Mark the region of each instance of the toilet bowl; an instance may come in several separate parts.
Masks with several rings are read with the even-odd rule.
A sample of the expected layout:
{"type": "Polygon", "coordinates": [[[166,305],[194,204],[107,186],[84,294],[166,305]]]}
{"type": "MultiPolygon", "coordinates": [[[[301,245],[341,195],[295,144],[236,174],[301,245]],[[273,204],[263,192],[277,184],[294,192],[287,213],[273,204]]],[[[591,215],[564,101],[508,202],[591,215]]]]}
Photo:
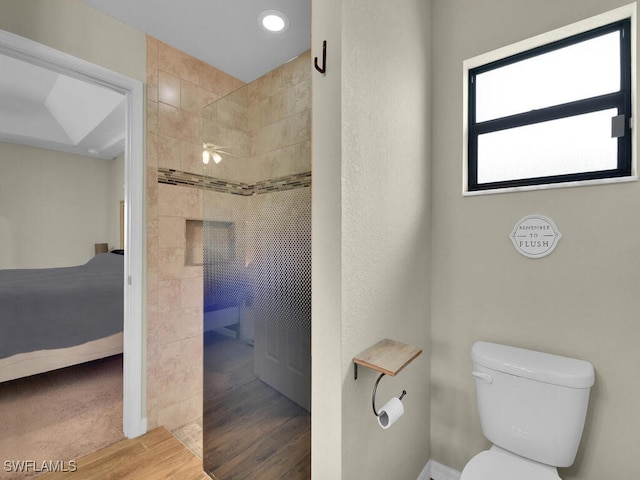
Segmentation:
{"type": "Polygon", "coordinates": [[[461,480],[561,480],[557,468],[573,465],[582,435],[587,409],[590,389],[594,382],[594,367],[586,361],[487,342],[476,342],[472,348],[473,374],[475,381],[478,410],[483,435],[493,444],[491,448],[476,455],[470,460],[462,471],[461,480]]]}
{"type": "Polygon", "coordinates": [[[493,445],[490,450],[484,451],[475,456],[468,462],[463,471],[460,480],[561,480],[557,473],[557,469],[552,467],[537,463],[510,453],[503,450],[493,445]]]}

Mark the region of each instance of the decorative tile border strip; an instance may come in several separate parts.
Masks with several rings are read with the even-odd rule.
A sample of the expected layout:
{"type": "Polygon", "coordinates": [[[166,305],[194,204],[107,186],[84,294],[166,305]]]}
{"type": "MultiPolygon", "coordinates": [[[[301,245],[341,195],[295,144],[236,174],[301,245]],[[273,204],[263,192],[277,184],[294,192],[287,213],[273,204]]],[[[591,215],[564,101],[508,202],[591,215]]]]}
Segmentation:
{"type": "Polygon", "coordinates": [[[307,187],[311,187],[311,172],[290,175],[261,181],[251,184],[236,182],[170,169],[162,168],[158,168],[158,183],[198,188],[220,192],[245,196],[275,192],[307,187]]]}

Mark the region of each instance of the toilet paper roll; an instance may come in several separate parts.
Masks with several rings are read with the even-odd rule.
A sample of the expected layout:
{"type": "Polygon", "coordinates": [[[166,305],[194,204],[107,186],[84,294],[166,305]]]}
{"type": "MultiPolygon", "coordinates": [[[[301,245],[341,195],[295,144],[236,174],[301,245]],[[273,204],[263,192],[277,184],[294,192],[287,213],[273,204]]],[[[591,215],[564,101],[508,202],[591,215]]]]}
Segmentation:
{"type": "Polygon", "coordinates": [[[380,409],[378,417],[378,423],[383,429],[387,429],[394,423],[403,415],[404,411],[404,407],[402,401],[397,397],[393,397],[380,409]]]}

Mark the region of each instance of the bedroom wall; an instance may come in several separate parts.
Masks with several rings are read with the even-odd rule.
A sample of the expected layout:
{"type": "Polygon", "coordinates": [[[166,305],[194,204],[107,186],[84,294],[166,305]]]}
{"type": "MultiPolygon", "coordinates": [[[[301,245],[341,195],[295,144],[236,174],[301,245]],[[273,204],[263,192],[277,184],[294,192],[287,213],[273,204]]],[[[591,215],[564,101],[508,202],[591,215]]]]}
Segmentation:
{"type": "MultiPolygon", "coordinates": [[[[144,34],[84,4],[78,0],[8,0],[0,2],[0,29],[22,36],[125,75],[142,82],[146,82],[146,40],[144,34]]],[[[124,168],[123,158],[119,158],[113,165],[112,177],[124,179],[124,173],[120,176],[119,170],[124,168]]],[[[114,192],[114,199],[122,193],[114,192]]],[[[109,240],[110,246],[116,242],[109,240]]]]}
{"type": "MultiPolygon", "coordinates": [[[[146,78],[145,38],[143,33],[129,27],[85,5],[78,0],[7,0],[0,2],[0,29],[28,38],[144,82],[146,78]]],[[[83,254],[81,263],[93,255],[93,243],[97,241],[91,238],[90,252],[83,254]]],[[[102,234],[100,242],[111,242],[110,235],[102,234]]],[[[68,260],[77,263],[78,259],[68,260]]]]}
{"type": "Polygon", "coordinates": [[[120,243],[121,217],[120,202],[124,201],[125,171],[125,162],[124,153],[109,162],[109,189],[108,216],[107,222],[109,226],[108,239],[109,250],[114,249],[125,248],[120,243]]]}
{"type": "Polygon", "coordinates": [[[112,234],[112,228],[120,228],[109,221],[110,198],[112,190],[111,161],[24,146],[5,143],[0,143],[0,246],[0,268],[42,268],[79,265],[85,263],[94,256],[94,244],[107,242],[112,234]]]}
{"type": "Polygon", "coordinates": [[[433,0],[433,11],[433,126],[433,284],[432,309],[431,458],[460,471],[471,457],[488,446],[480,429],[471,370],[470,350],[475,340],[487,340],[586,359],[595,365],[595,377],[585,431],[575,466],[559,471],[564,480],[595,480],[605,478],[636,478],[640,473],[635,437],[640,421],[636,406],[640,391],[635,365],[639,365],[640,314],[638,239],[640,235],[640,182],[468,197],[461,196],[462,136],[462,60],[626,4],[627,0],[483,0],[433,0]],[[554,218],[563,236],[552,255],[534,261],[517,254],[508,236],[517,220],[533,212],[554,218]]]}

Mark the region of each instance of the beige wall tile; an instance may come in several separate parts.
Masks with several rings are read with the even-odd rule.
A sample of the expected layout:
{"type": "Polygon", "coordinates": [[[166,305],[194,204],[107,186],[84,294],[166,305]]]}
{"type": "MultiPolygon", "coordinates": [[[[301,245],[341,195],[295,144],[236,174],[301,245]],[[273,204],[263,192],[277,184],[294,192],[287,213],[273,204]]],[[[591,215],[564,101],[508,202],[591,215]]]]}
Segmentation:
{"type": "Polygon", "coordinates": [[[159,42],[158,40],[153,37],[146,35],[146,43],[147,69],[158,69],[159,42]]]}
{"type": "Polygon", "coordinates": [[[183,425],[185,420],[182,416],[180,410],[180,403],[176,403],[168,406],[164,408],[157,407],[157,419],[158,425],[162,425],[171,430],[179,427],[183,425]]]}
{"type": "MultiPolygon", "coordinates": [[[[183,278],[183,274],[185,266],[185,253],[183,248],[159,248],[158,253],[158,274],[160,280],[179,279],[183,278]]],[[[177,283],[178,295],[180,292],[180,285],[177,283]]]]}
{"type": "Polygon", "coordinates": [[[171,74],[195,84],[198,82],[198,75],[200,61],[173,47],[162,42],[158,42],[158,69],[171,74]]]}
{"type": "Polygon", "coordinates": [[[182,336],[182,323],[179,319],[179,311],[175,310],[158,312],[157,316],[157,320],[153,325],[152,332],[149,333],[148,338],[148,343],[153,346],[161,346],[174,342],[182,336]]]}
{"type": "Polygon", "coordinates": [[[147,68],[147,100],[155,102],[159,101],[158,100],[158,69],[147,68]]]}
{"type": "Polygon", "coordinates": [[[146,276],[146,288],[147,310],[147,320],[148,332],[152,332],[154,328],[154,322],[149,317],[149,315],[156,314],[158,307],[158,279],[157,266],[148,266],[146,276]]]}
{"type": "MultiPolygon", "coordinates": [[[[198,336],[186,337],[180,341],[179,364],[181,369],[186,370],[193,369],[194,365],[201,365],[203,360],[203,343],[202,338],[199,334],[198,336]]],[[[198,380],[197,387],[201,392],[201,385],[198,380]]]]}
{"type": "MultiPolygon", "coordinates": [[[[197,189],[157,183],[157,168],[162,167],[199,174],[204,172],[202,161],[203,118],[215,118],[216,108],[204,108],[220,97],[231,93],[227,99],[235,107],[222,113],[225,123],[241,128],[241,134],[231,134],[224,138],[239,144],[248,156],[250,140],[247,128],[248,91],[239,80],[151,37],[147,37],[147,325],[147,421],[150,428],[163,424],[172,429],[202,418],[202,266],[185,266],[185,219],[201,220],[203,216],[203,192],[197,189]]],[[[220,171],[229,172],[230,178],[247,176],[248,160],[243,158],[225,162],[220,171]]],[[[231,204],[223,194],[225,204],[231,204]]]]}
{"type": "Polygon", "coordinates": [[[212,162],[208,165],[205,166],[204,171],[205,176],[236,182],[250,183],[252,180],[252,171],[250,159],[246,158],[228,157],[217,165],[212,162]]]}
{"type": "Polygon", "coordinates": [[[158,280],[158,309],[160,313],[167,312],[173,312],[181,309],[181,284],[179,279],[174,279],[170,280],[158,280]]]}
{"type": "MultiPolygon", "coordinates": [[[[173,339],[175,341],[163,344],[158,349],[159,359],[158,357],[159,364],[163,366],[163,373],[159,380],[165,391],[171,389],[173,385],[162,385],[162,380],[168,377],[178,375],[181,370],[181,341],[173,339]]],[[[166,406],[167,404],[163,399],[167,397],[163,393],[165,392],[160,392],[159,399],[159,405],[161,408],[166,406]]]]}
{"type": "Polygon", "coordinates": [[[193,142],[181,141],[180,170],[191,173],[201,174],[203,173],[202,150],[203,152],[202,142],[193,142]]]}
{"type": "Polygon", "coordinates": [[[181,79],[177,76],[161,70],[158,74],[158,101],[180,108],[181,106],[181,79]]]}
{"type": "MultiPolygon", "coordinates": [[[[151,430],[162,424],[158,423],[157,393],[157,389],[149,390],[150,378],[147,378],[147,388],[148,388],[146,405],[147,409],[147,429],[151,430]]],[[[155,381],[150,382],[155,384],[155,381]]]]}
{"type": "Polygon", "coordinates": [[[181,304],[182,308],[192,308],[200,306],[203,304],[203,276],[187,278],[182,278],[181,289],[181,304]]]}
{"type": "Polygon", "coordinates": [[[216,94],[221,97],[225,96],[244,85],[241,81],[222,71],[214,67],[201,62],[199,64],[199,72],[197,84],[207,90],[216,94]]]}
{"type": "Polygon", "coordinates": [[[201,124],[200,117],[184,111],[176,107],[162,103],[158,103],[158,118],[157,123],[158,133],[184,140],[198,142],[201,137],[201,124]]]}
{"type": "Polygon", "coordinates": [[[157,102],[147,101],[146,116],[146,128],[147,134],[152,133],[158,133],[158,106],[157,102]]]}
{"type": "Polygon", "coordinates": [[[150,236],[152,235],[147,235],[147,246],[146,261],[148,269],[149,268],[158,266],[158,236],[156,235],[150,236]]]}
{"type": "MultiPolygon", "coordinates": [[[[203,269],[202,265],[185,265],[183,269],[181,278],[185,279],[190,278],[203,278],[203,269]]],[[[199,292],[200,296],[203,292],[199,292]]]]}
{"type": "Polygon", "coordinates": [[[253,130],[274,122],[279,121],[289,116],[309,109],[311,104],[311,82],[304,82],[285,88],[273,95],[251,104],[249,108],[249,130],[253,130]]]}
{"type": "MultiPolygon", "coordinates": [[[[183,370],[179,368],[165,376],[160,376],[158,380],[158,405],[161,411],[169,406],[178,404],[181,402],[202,392],[201,367],[200,369],[194,368],[183,370]]],[[[161,362],[162,365],[171,365],[171,369],[175,368],[176,362],[161,362]]],[[[164,346],[162,350],[167,349],[173,354],[173,344],[170,346],[164,346]]],[[[180,342],[175,342],[176,347],[180,347],[180,342]]]]}
{"type": "Polygon", "coordinates": [[[252,158],[253,163],[252,168],[254,173],[253,180],[254,182],[266,180],[294,174],[309,172],[311,169],[311,142],[309,140],[292,145],[256,156],[252,158]]]}
{"type": "MultiPolygon", "coordinates": [[[[198,338],[201,343],[202,327],[202,307],[198,308],[192,308],[159,312],[156,315],[157,319],[153,324],[153,332],[148,335],[148,343],[153,346],[162,346],[180,340],[198,338]]],[[[188,368],[195,368],[191,363],[188,368]]]]}
{"type": "Polygon", "coordinates": [[[248,85],[244,84],[237,88],[231,93],[226,97],[231,101],[242,106],[247,107],[249,106],[248,85]]]}
{"type": "Polygon", "coordinates": [[[216,122],[204,121],[204,142],[227,147],[223,150],[247,159],[250,155],[251,138],[250,135],[246,130],[227,126],[216,122]]]}
{"type": "Polygon", "coordinates": [[[158,184],[158,211],[159,215],[174,216],[192,219],[202,219],[203,203],[202,191],[198,189],[172,185],[158,184]]]}
{"type": "Polygon", "coordinates": [[[182,82],[181,95],[181,108],[194,114],[200,115],[203,108],[215,101],[219,98],[219,95],[204,88],[183,80],[182,82]]]}
{"type": "Polygon", "coordinates": [[[251,82],[248,86],[249,103],[258,102],[271,96],[280,91],[285,85],[283,76],[281,73],[281,69],[276,69],[251,82]]]}
{"type": "Polygon", "coordinates": [[[184,218],[177,217],[159,216],[159,248],[176,248],[185,249],[185,232],[186,230],[184,218]]]}
{"type": "Polygon", "coordinates": [[[156,133],[147,133],[146,138],[146,167],[158,167],[157,153],[157,149],[158,137],[156,133]]]}
{"type": "Polygon", "coordinates": [[[231,99],[227,97],[218,100],[216,121],[221,124],[231,128],[246,131],[248,127],[248,111],[246,106],[235,102],[231,99]]]}
{"type": "MultiPolygon", "coordinates": [[[[183,400],[180,404],[180,414],[182,418],[187,418],[189,422],[194,421],[201,421],[202,417],[203,402],[202,401],[202,392],[200,391],[195,395],[187,399],[183,400]]],[[[194,452],[198,455],[202,456],[202,451],[198,452],[194,452]]],[[[200,448],[202,448],[202,442],[200,442],[200,448]]]]}
{"type": "Polygon", "coordinates": [[[200,300],[200,304],[195,307],[187,308],[182,309],[181,316],[181,328],[185,338],[197,336],[201,341],[203,332],[203,304],[200,300]]]}
{"type": "Polygon", "coordinates": [[[180,170],[180,165],[181,151],[180,147],[181,139],[176,138],[165,135],[158,135],[157,153],[158,159],[158,167],[180,170]]]}
{"type": "Polygon", "coordinates": [[[311,51],[308,50],[289,62],[280,67],[282,77],[285,86],[295,85],[304,82],[310,83],[311,81],[312,68],[311,51]]]}
{"type": "Polygon", "coordinates": [[[256,157],[265,153],[277,150],[310,140],[311,132],[310,111],[308,110],[287,117],[282,120],[266,125],[258,129],[254,132],[252,148],[252,157],[256,157]]]}
{"type": "Polygon", "coordinates": [[[147,221],[152,220],[157,217],[158,193],[157,172],[157,168],[146,168],[146,198],[147,208],[146,215],[147,221]]]}

